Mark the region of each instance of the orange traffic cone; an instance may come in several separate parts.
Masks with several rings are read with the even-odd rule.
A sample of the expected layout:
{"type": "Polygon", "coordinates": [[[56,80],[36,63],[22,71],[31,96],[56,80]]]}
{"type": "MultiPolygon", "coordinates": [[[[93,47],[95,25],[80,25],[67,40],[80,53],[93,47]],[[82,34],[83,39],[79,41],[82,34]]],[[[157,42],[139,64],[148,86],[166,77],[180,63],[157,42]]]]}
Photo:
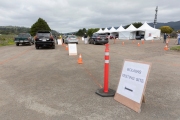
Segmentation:
{"type": "Polygon", "coordinates": [[[140,46],[139,41],[137,45],[138,46],[140,46]]]}
{"type": "Polygon", "coordinates": [[[124,45],[124,42],[122,42],[122,45],[124,45]]]}
{"type": "Polygon", "coordinates": [[[66,50],[68,50],[68,46],[66,44],[66,50]]]}
{"type": "Polygon", "coordinates": [[[83,63],[81,54],[80,53],[78,60],[78,64],[82,64],[83,63]]]}
{"type": "Polygon", "coordinates": [[[152,40],[152,44],[154,41],[155,40],[152,40]]]}
{"type": "Polygon", "coordinates": [[[144,44],[144,39],[141,40],[142,44],[144,44]]]}
{"type": "Polygon", "coordinates": [[[165,51],[169,50],[168,49],[167,44],[164,48],[165,51]]]}

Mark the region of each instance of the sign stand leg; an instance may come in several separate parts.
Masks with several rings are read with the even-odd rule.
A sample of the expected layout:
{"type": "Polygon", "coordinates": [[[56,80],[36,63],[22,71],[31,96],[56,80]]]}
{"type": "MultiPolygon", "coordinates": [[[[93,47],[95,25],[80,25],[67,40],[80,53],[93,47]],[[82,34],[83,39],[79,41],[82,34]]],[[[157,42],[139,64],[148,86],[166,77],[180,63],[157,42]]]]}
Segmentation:
{"type": "Polygon", "coordinates": [[[143,95],[143,97],[142,102],[145,103],[145,95],[143,95]]]}

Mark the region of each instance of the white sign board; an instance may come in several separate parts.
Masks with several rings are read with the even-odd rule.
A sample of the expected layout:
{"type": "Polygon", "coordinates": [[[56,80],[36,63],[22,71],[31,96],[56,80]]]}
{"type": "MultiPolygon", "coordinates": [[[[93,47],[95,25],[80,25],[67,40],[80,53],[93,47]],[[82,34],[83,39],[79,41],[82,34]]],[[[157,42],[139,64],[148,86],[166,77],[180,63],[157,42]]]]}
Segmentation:
{"type": "Polygon", "coordinates": [[[77,45],[75,44],[68,44],[69,55],[77,55],[77,45]]]}
{"type": "Polygon", "coordinates": [[[122,72],[120,76],[120,80],[118,86],[114,99],[127,106],[138,112],[140,112],[140,109],[144,94],[148,76],[149,74],[150,69],[151,65],[152,64],[138,61],[129,60],[125,60],[124,63],[122,70],[122,72]]]}
{"type": "Polygon", "coordinates": [[[118,86],[117,93],[118,93],[138,103],[140,103],[142,96],[142,95],[144,88],[145,82],[146,84],[146,79],[150,65],[146,64],[138,63],[127,61],[125,61],[121,76],[120,77],[120,81],[118,86]]]}
{"type": "Polygon", "coordinates": [[[60,39],[56,40],[58,41],[58,45],[62,45],[62,40],[60,39]]]}

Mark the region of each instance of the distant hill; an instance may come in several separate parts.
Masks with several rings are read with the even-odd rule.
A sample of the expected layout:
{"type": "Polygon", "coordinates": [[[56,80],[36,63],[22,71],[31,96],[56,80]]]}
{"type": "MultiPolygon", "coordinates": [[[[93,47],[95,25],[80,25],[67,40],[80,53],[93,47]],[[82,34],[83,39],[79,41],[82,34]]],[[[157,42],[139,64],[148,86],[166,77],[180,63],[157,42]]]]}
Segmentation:
{"type": "MultiPolygon", "coordinates": [[[[180,21],[176,21],[178,22],[173,22],[161,23],[157,23],[156,26],[157,29],[161,27],[162,26],[170,26],[172,28],[176,31],[176,30],[180,30],[180,21]]],[[[154,27],[154,24],[152,23],[147,23],[152,27],[154,27]]]]}
{"type": "MultiPolygon", "coordinates": [[[[25,27],[13,26],[0,26],[0,34],[16,34],[30,32],[30,28],[25,27]]],[[[59,35],[60,33],[54,30],[51,31],[51,32],[56,35],[59,35]]]]}

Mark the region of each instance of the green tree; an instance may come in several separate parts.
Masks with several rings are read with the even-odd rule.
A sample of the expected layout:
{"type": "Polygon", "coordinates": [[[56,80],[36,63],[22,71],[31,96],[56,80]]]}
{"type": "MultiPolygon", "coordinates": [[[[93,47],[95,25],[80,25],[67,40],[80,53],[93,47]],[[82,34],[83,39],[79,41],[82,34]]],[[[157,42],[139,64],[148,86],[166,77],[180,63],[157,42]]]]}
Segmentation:
{"type": "Polygon", "coordinates": [[[84,34],[88,32],[87,31],[84,27],[83,29],[79,29],[77,33],[75,34],[78,36],[84,36],[84,34]]]}
{"type": "Polygon", "coordinates": [[[162,33],[172,33],[173,31],[173,29],[169,26],[161,26],[160,29],[162,33]]]}
{"type": "Polygon", "coordinates": [[[89,30],[88,28],[87,35],[89,36],[93,36],[91,35],[99,30],[99,28],[90,28],[89,30]]]}
{"type": "Polygon", "coordinates": [[[33,37],[35,35],[37,31],[42,30],[49,30],[50,31],[51,30],[49,26],[46,21],[41,18],[39,18],[31,27],[31,28],[30,32],[33,37]]]}
{"type": "MultiPolygon", "coordinates": [[[[140,22],[135,23],[137,22],[133,23],[132,24],[133,26],[137,28],[141,27],[143,24],[140,22]]],[[[125,29],[129,27],[130,25],[130,24],[128,25],[127,25],[124,27],[125,29]]]]}

